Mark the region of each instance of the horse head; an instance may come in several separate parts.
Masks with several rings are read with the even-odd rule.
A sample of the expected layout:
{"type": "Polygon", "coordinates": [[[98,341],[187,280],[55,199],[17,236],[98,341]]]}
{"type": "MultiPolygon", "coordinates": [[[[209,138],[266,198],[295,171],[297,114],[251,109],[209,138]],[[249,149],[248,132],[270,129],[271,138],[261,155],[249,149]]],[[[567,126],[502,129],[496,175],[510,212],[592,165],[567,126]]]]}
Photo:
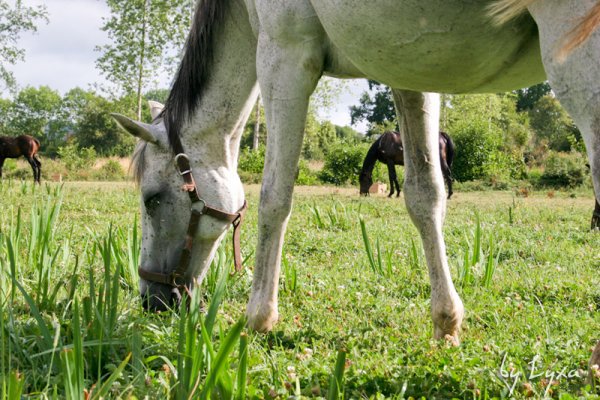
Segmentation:
{"type": "Polygon", "coordinates": [[[139,270],[140,274],[140,291],[143,301],[144,308],[156,311],[165,310],[179,302],[182,290],[188,291],[198,279],[202,279],[223,235],[235,216],[219,210],[228,210],[232,208],[232,199],[238,200],[238,184],[214,176],[215,167],[209,163],[195,161],[198,157],[190,155],[175,155],[169,141],[166,127],[161,114],[162,106],[156,103],[150,103],[153,124],[140,123],[121,115],[113,114],[114,118],[123,129],[140,139],[134,154],[133,170],[141,192],[141,217],[142,241],[139,270]],[[197,194],[195,202],[191,193],[196,193],[196,187],[202,188],[202,198],[197,194]],[[224,221],[220,214],[233,217],[224,221]],[[182,157],[188,167],[181,168],[182,157]],[[179,268],[185,262],[185,268],[179,268]],[[196,221],[192,215],[197,215],[196,221]]]}
{"type": "Polygon", "coordinates": [[[373,183],[372,177],[372,173],[363,171],[360,175],[359,177],[360,189],[360,195],[364,196],[368,196],[369,194],[369,189],[373,183]]]}

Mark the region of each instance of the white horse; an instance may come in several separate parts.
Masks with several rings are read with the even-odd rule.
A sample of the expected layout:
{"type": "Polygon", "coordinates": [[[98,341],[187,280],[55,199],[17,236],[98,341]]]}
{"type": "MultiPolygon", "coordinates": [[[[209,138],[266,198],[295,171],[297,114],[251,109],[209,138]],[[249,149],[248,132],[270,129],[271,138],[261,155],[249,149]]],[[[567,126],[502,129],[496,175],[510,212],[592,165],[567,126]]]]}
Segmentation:
{"type": "Polygon", "coordinates": [[[143,141],[137,151],[142,199],[143,233],[140,290],[150,308],[161,308],[178,295],[177,288],[187,288],[203,278],[220,240],[245,203],[242,185],[236,171],[240,135],[261,87],[269,134],[259,210],[259,229],[252,292],[247,309],[248,325],[258,331],[270,331],[278,318],[278,286],[282,245],[292,205],[292,196],[309,98],[322,74],[344,78],[369,78],[389,85],[403,120],[402,130],[406,164],[405,195],[408,211],[422,238],[432,289],[431,308],[434,337],[458,341],[464,310],[451,278],[442,232],[446,203],[438,153],[440,95],[432,92],[463,93],[498,92],[529,86],[547,78],[560,101],[572,116],[583,134],[593,175],[596,199],[600,199],[600,34],[592,33],[598,21],[600,6],[595,0],[504,0],[500,1],[430,0],[200,0],[183,59],[164,110],[154,107],[154,124],[148,125],[117,116],[120,125],[143,141]],[[494,25],[488,15],[491,4],[508,16],[504,24],[494,25]],[[559,53],[567,37],[574,40],[566,52],[559,53]],[[188,155],[176,157],[179,167],[173,167],[174,152],[188,155]],[[180,191],[182,181],[177,168],[185,181],[185,192],[180,191]],[[210,211],[216,208],[229,218],[210,211]],[[190,216],[190,197],[195,211],[190,216]],[[196,186],[200,196],[192,195],[196,186]],[[189,172],[188,157],[194,173],[189,172]]]}

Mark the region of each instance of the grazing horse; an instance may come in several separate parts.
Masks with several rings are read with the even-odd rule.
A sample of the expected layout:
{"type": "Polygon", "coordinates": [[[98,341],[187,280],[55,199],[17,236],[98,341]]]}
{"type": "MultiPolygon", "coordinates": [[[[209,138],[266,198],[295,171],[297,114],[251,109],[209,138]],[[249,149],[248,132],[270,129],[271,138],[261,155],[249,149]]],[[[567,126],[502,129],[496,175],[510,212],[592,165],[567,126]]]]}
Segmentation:
{"type": "Polygon", "coordinates": [[[22,156],[27,159],[32,168],[35,182],[40,183],[41,171],[41,162],[37,156],[40,146],[40,142],[32,136],[25,135],[14,137],[8,137],[6,136],[0,137],[0,179],[2,176],[2,168],[6,158],[18,158],[22,156]]]}
{"type": "MultiPolygon", "coordinates": [[[[373,183],[372,176],[372,172],[377,160],[387,165],[391,189],[388,197],[390,197],[396,192],[398,198],[401,191],[395,168],[396,165],[404,166],[404,153],[402,144],[401,133],[389,131],[381,135],[370,147],[364,160],[361,172],[359,177],[360,189],[360,194],[367,196],[369,193],[369,189],[373,183]]],[[[444,132],[440,132],[439,141],[439,145],[440,163],[443,177],[448,187],[448,192],[447,199],[450,199],[453,194],[451,168],[453,162],[455,149],[454,144],[449,135],[444,132]]]]}
{"type": "Polygon", "coordinates": [[[258,233],[252,289],[247,309],[248,327],[258,331],[271,331],[278,318],[278,288],[283,242],[292,207],[292,196],[302,144],[309,99],[322,74],[344,78],[369,78],[390,86],[400,115],[405,155],[405,201],[412,220],[422,238],[431,284],[431,313],[434,337],[457,342],[465,310],[451,278],[442,230],[446,204],[439,155],[440,96],[434,92],[461,93],[501,92],[526,87],[548,79],[557,97],[573,117],[585,139],[597,200],[600,194],[600,34],[592,33],[600,22],[600,4],[592,0],[421,0],[199,0],[191,31],[164,110],[157,107],[153,124],[139,123],[122,116],[114,116],[127,131],[143,140],[136,150],[142,203],[141,293],[148,307],[161,309],[204,278],[219,243],[232,223],[234,227],[234,248],[239,251],[239,226],[245,206],[243,187],[237,173],[240,138],[260,88],[269,132],[258,215],[258,233]],[[488,14],[491,5],[508,16],[503,24],[494,24],[488,14]]]}

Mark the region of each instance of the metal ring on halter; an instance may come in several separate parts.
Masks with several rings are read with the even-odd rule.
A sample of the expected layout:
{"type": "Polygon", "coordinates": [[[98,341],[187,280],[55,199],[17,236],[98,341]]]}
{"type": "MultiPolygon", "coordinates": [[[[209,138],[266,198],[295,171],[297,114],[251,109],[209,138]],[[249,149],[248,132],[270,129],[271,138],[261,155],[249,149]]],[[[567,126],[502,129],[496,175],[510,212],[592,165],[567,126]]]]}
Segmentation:
{"type": "Polygon", "coordinates": [[[175,273],[173,273],[169,275],[170,283],[171,286],[179,288],[185,286],[185,278],[184,276],[174,272],[175,273]],[[177,282],[178,279],[182,279],[183,280],[181,283],[177,282]]]}
{"type": "Polygon", "coordinates": [[[198,200],[193,202],[191,206],[191,210],[193,211],[197,211],[200,215],[204,214],[204,210],[207,208],[205,200],[198,198],[198,200]],[[198,207],[199,202],[200,203],[202,203],[202,207],[198,207]]]}
{"type": "MultiPolygon", "coordinates": [[[[185,158],[187,161],[189,166],[190,165],[191,165],[189,157],[184,153],[179,153],[174,157],[174,161],[177,168],[179,169],[179,167],[178,162],[179,158],[185,158]]],[[[180,175],[184,175],[192,172],[192,171],[191,167],[187,170],[183,171],[179,171],[180,175]]]]}

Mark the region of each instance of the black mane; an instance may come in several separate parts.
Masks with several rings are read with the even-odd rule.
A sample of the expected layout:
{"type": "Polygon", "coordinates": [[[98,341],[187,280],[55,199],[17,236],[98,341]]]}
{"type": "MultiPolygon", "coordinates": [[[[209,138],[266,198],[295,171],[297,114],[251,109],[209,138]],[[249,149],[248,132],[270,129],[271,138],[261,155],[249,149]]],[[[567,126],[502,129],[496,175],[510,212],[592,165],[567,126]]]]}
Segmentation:
{"type": "Polygon", "coordinates": [[[197,6],[192,27],[187,39],[183,57],[174,80],[162,114],[168,132],[169,142],[172,148],[175,140],[179,137],[182,125],[191,116],[194,109],[200,101],[204,87],[209,77],[214,51],[214,39],[217,30],[222,24],[229,0],[199,0],[197,6]]]}

